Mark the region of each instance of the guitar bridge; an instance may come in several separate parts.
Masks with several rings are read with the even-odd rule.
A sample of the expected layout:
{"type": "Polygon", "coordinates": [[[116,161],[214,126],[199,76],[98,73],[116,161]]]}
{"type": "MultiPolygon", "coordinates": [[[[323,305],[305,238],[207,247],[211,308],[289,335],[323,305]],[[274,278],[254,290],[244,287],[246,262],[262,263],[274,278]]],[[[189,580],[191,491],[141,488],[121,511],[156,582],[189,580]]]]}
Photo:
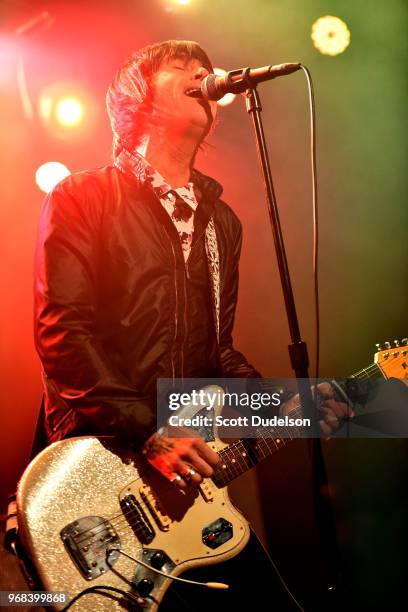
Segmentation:
{"type": "Polygon", "coordinates": [[[109,570],[119,557],[120,543],[119,537],[110,523],[101,517],[97,516],[87,516],[79,519],[71,523],[62,529],[60,533],[61,538],[72,559],[86,580],[93,580],[109,570]]]}

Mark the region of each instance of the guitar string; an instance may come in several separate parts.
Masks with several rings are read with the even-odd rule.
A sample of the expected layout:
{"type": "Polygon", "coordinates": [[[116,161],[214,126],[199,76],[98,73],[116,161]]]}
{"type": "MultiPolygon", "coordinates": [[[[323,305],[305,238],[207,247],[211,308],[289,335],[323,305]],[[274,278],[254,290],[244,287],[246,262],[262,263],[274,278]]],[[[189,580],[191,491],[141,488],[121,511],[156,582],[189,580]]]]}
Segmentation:
{"type": "Polygon", "coordinates": [[[378,374],[378,370],[380,370],[379,364],[374,364],[357,372],[350,377],[351,378],[363,378],[367,377],[369,378],[373,376],[374,374],[378,374]]]}
{"type": "MultiPolygon", "coordinates": [[[[303,430],[296,427],[296,436],[291,436],[287,428],[280,428],[278,432],[274,431],[281,434],[277,437],[270,436],[271,430],[264,427],[258,429],[257,433],[261,436],[257,438],[257,446],[254,450],[258,451],[258,456],[255,457],[257,462],[286,446],[287,443],[286,438],[281,435],[283,429],[287,431],[289,441],[299,438],[302,434],[303,430]],[[264,443],[266,450],[260,446],[260,442],[264,443]],[[276,442],[277,439],[282,440],[282,444],[276,442]],[[271,447],[271,439],[273,442],[274,447],[271,447]],[[263,456],[259,457],[260,452],[263,456]]],[[[219,454],[226,464],[229,463],[228,471],[232,473],[232,478],[241,474],[252,466],[244,465],[244,471],[240,464],[230,464],[237,457],[234,453],[238,446],[243,446],[241,439],[222,450],[219,454]],[[234,473],[238,466],[238,473],[234,473]],[[232,453],[233,457],[227,457],[232,453]]],[[[137,518],[135,522],[129,519],[135,518],[136,509],[127,509],[128,516],[118,515],[121,519],[116,522],[116,526],[128,524],[135,532],[137,537],[137,530],[144,529],[137,518]]],[[[90,537],[79,539],[78,544],[91,541],[93,537],[103,530],[95,531],[90,537]]],[[[224,478],[225,471],[220,472],[224,486],[232,479],[228,476],[226,482],[224,478]]],[[[297,408],[293,408],[286,414],[293,415],[301,413],[297,408]]],[[[105,546],[107,542],[113,541],[116,536],[112,536],[103,542],[105,546]]],[[[148,508],[150,513],[152,511],[148,504],[142,503],[143,506],[148,508]]],[[[96,552],[102,549],[102,544],[96,548],[96,552]]],[[[248,461],[253,462],[252,458],[248,454],[248,461]]],[[[82,532],[82,535],[87,532],[82,532]]],[[[240,456],[242,459],[242,452],[240,456]]]]}
{"type": "MultiPolygon", "coordinates": [[[[116,525],[122,522],[123,518],[126,523],[126,518],[123,517],[124,513],[123,510],[121,513],[113,515],[106,517],[106,521],[116,525]],[[119,518],[119,521],[115,520],[119,518]]],[[[231,449],[241,442],[239,441],[230,445],[225,449],[223,449],[218,453],[220,457],[220,465],[222,462],[222,460],[227,450],[231,449]]],[[[146,509],[150,511],[149,504],[141,500],[138,500],[143,509],[146,509]]],[[[95,528],[91,527],[79,533],[79,535],[83,535],[93,530],[95,528]]],[[[165,486],[173,486],[169,481],[165,483],[165,486]]],[[[94,533],[94,534],[98,533],[103,530],[103,528],[99,531],[94,533]]],[[[78,543],[80,543],[84,540],[79,540],[78,543]]]]}
{"type": "MultiPolygon", "coordinates": [[[[229,445],[218,453],[221,460],[212,477],[213,481],[219,480],[222,486],[224,486],[237,477],[255,465],[252,457],[248,454],[247,449],[241,440],[229,445]],[[241,462],[246,459],[248,464],[236,463],[237,459],[241,462]],[[237,455],[235,451],[243,451],[237,455]],[[233,457],[229,457],[230,453],[233,457]],[[225,464],[226,468],[222,468],[225,464]]],[[[292,440],[291,432],[286,427],[282,428],[269,428],[263,427],[257,429],[257,447],[252,450],[262,453],[262,457],[255,457],[256,463],[283,447],[288,443],[283,441],[287,439],[292,440]],[[259,445],[262,441],[266,447],[267,451],[259,445]],[[282,443],[275,442],[276,439],[282,440],[282,443]],[[274,441],[272,448],[270,440],[274,441]],[[286,431],[286,436],[281,434],[286,431]]],[[[132,523],[126,516],[124,511],[121,513],[107,518],[111,525],[118,526],[122,524],[127,524],[134,528],[137,523],[132,523]]],[[[95,536],[104,531],[105,527],[102,524],[101,528],[93,532],[90,536],[78,540],[78,544],[89,541],[95,536]]],[[[150,514],[152,511],[150,505],[142,500],[138,499],[138,501],[143,510],[147,509],[150,514]]],[[[294,407],[286,414],[289,417],[301,414],[298,407],[294,407]]],[[[293,437],[297,438],[301,436],[303,430],[296,428],[291,428],[296,430],[297,434],[293,437]]],[[[90,528],[79,533],[79,535],[83,536],[95,528],[90,528]]],[[[127,513],[135,514],[136,510],[127,509],[127,513]]]]}
{"type": "MultiPolygon", "coordinates": [[[[240,475],[245,471],[254,465],[253,460],[247,451],[241,440],[233,443],[218,453],[223,462],[214,475],[220,479],[223,486],[227,484],[234,478],[240,475]],[[237,458],[235,451],[239,447],[243,447],[246,456],[253,465],[244,465],[244,471],[241,465],[234,462],[237,458]],[[227,465],[225,471],[221,466],[227,465]],[[232,453],[232,457],[227,456],[232,453]]],[[[298,439],[302,434],[304,430],[294,427],[297,435],[291,436],[289,430],[285,427],[270,429],[263,427],[257,430],[258,436],[256,439],[258,445],[252,450],[257,451],[258,455],[262,453],[263,457],[255,456],[256,463],[268,456],[284,447],[288,443],[286,440],[298,439]],[[287,437],[281,435],[284,429],[287,433],[287,437]],[[263,449],[260,445],[261,441],[265,445],[263,449]],[[278,438],[283,443],[277,443],[278,438]],[[274,446],[271,448],[271,440],[274,446]],[[272,430],[275,435],[271,436],[272,430]]],[[[133,529],[144,529],[137,514],[137,509],[127,509],[127,517],[124,511],[110,520],[111,525],[116,527],[128,525],[133,529]],[[135,522],[130,519],[136,518],[135,522]]],[[[88,536],[77,541],[78,544],[89,543],[93,538],[106,529],[105,525],[98,529],[88,536]]],[[[143,509],[147,509],[152,515],[152,508],[148,503],[137,500],[143,509]]],[[[301,414],[297,408],[293,408],[286,415],[290,415],[301,414]]],[[[80,533],[81,536],[93,530],[91,528],[80,533]]],[[[114,535],[104,542],[113,541],[114,535]]],[[[242,460],[243,456],[241,452],[238,457],[242,460]]],[[[100,545],[97,551],[103,547],[100,545]]]]}
{"type": "MultiPolygon", "coordinates": [[[[233,443],[219,453],[220,459],[228,459],[224,460],[222,465],[227,465],[226,469],[214,474],[217,480],[221,480],[223,487],[233,478],[243,473],[241,464],[236,465],[236,460],[242,461],[243,456],[241,452],[238,457],[234,455],[232,459],[225,456],[229,453],[234,453],[238,446],[242,446],[242,440],[233,443]],[[224,475],[227,471],[232,472],[232,478],[228,477],[226,481],[224,475]],[[236,467],[239,468],[236,474],[236,467]]],[[[276,436],[271,436],[271,431],[264,428],[256,431],[261,436],[257,439],[264,442],[268,451],[263,458],[267,456],[272,452],[284,446],[286,442],[281,445],[274,443],[275,448],[271,448],[266,440],[274,440],[276,436]],[[269,434],[264,438],[264,433],[269,434]]],[[[379,368],[379,364],[373,364],[359,371],[352,375],[353,378],[361,378],[370,377],[371,374],[378,373],[379,368]]],[[[127,523],[132,527],[137,526],[128,521],[122,510],[122,513],[109,517],[105,519],[113,525],[118,526],[123,523],[127,523]]],[[[138,502],[144,511],[147,509],[151,513],[151,508],[148,503],[138,500],[138,502]]],[[[84,538],[78,541],[78,545],[96,535],[105,529],[103,526],[101,529],[94,532],[90,538],[84,538]]],[[[298,412],[298,408],[293,408],[288,412],[286,416],[291,416],[298,412]]],[[[90,528],[80,533],[82,536],[89,532],[94,528],[90,528]]],[[[251,468],[251,465],[247,466],[244,464],[244,471],[251,468]]],[[[279,435],[278,438],[284,440],[285,436],[279,435]]],[[[264,452],[259,446],[257,450],[264,452]]],[[[292,439],[288,430],[287,431],[290,439],[292,439]]],[[[385,359],[380,363],[385,363],[385,359]]],[[[133,509],[132,513],[136,512],[133,509]]]]}
{"type": "MultiPolygon", "coordinates": [[[[123,510],[121,513],[106,518],[111,524],[116,526],[122,523],[127,523],[131,525],[127,519],[123,510]]],[[[149,504],[141,500],[143,499],[138,498],[137,500],[141,506],[143,510],[148,510],[151,514],[151,509],[149,504]]],[[[96,528],[92,527],[78,533],[81,537],[96,528]]],[[[102,532],[106,528],[103,526],[98,530],[94,531],[90,537],[92,537],[102,532]]],[[[221,462],[224,457],[225,453],[229,448],[228,446],[227,449],[222,449],[219,454],[221,462]]],[[[80,544],[86,541],[89,538],[82,538],[76,543],[80,544]]],[[[171,487],[173,487],[170,482],[166,482],[165,485],[171,487]]],[[[234,443],[229,446],[236,446],[234,443]]],[[[241,472],[240,472],[235,475],[238,476],[241,472]]],[[[128,509],[127,512],[131,512],[128,509]]]]}
{"type": "MultiPolygon", "coordinates": [[[[226,471],[220,467],[218,476],[221,476],[222,486],[224,486],[233,479],[254,466],[252,458],[248,456],[248,460],[253,465],[244,465],[245,470],[242,470],[240,465],[234,462],[237,458],[243,459],[242,452],[238,457],[234,452],[238,446],[242,446],[242,441],[240,440],[235,443],[233,443],[219,453],[220,457],[223,461],[221,465],[227,465],[226,471]],[[227,457],[232,453],[233,457],[227,457]],[[229,477],[225,480],[224,475],[229,477]]],[[[126,517],[125,511],[110,518],[105,519],[113,526],[118,527],[127,524],[132,528],[137,527],[138,519],[134,522],[128,519],[136,516],[137,509],[125,509],[130,518],[126,517]]],[[[274,447],[271,449],[266,440],[264,433],[270,434],[271,432],[265,428],[259,428],[259,436],[256,441],[264,441],[269,452],[265,454],[263,449],[258,446],[257,450],[261,452],[263,456],[256,459],[261,460],[273,452],[283,447],[274,442],[274,447]]],[[[101,525],[99,529],[92,531],[94,528],[89,528],[77,534],[83,536],[90,532],[90,535],[77,540],[77,544],[89,543],[94,537],[101,533],[106,529],[105,525],[101,525]]],[[[137,500],[144,510],[148,510],[151,515],[152,510],[149,504],[138,499],[137,500]]],[[[289,414],[298,412],[296,409],[292,409],[289,414]]],[[[268,435],[268,440],[275,439],[268,435]]],[[[279,439],[282,439],[282,435],[278,435],[279,439]]]]}
{"type": "MultiPolygon", "coordinates": [[[[137,519],[135,523],[131,521],[126,517],[125,511],[122,512],[106,519],[111,525],[117,527],[123,524],[127,524],[131,527],[137,527],[137,519]]],[[[84,542],[88,542],[93,538],[104,531],[107,528],[101,524],[100,528],[93,531],[94,527],[92,527],[80,532],[78,535],[83,536],[88,533],[90,533],[90,535],[77,540],[77,544],[83,544],[84,542]]],[[[136,500],[139,503],[143,510],[147,510],[151,515],[152,509],[149,504],[143,501],[140,498],[136,500]]],[[[136,516],[136,509],[126,509],[127,515],[136,516]]],[[[227,449],[223,449],[220,454],[224,454],[227,449]]],[[[237,476],[241,474],[241,471],[236,474],[231,476],[237,476]]],[[[171,483],[165,483],[167,484],[171,485],[171,483]]]]}
{"type": "MultiPolygon", "coordinates": [[[[383,374],[382,370],[382,366],[390,362],[389,357],[388,359],[384,359],[380,362],[371,365],[366,368],[364,368],[354,374],[349,378],[357,378],[360,374],[363,378],[366,373],[377,372],[378,369],[382,375],[383,374]]],[[[405,347],[403,351],[392,351],[397,353],[397,355],[392,355],[393,359],[401,358],[405,357],[404,353],[407,353],[407,349],[405,347]]]]}
{"type": "MultiPolygon", "coordinates": [[[[275,440],[269,436],[267,439],[262,436],[256,440],[262,440],[266,445],[268,451],[265,455],[263,449],[258,447],[256,450],[261,451],[265,456],[258,458],[257,456],[257,461],[261,460],[272,453],[275,452],[281,448],[283,448],[286,443],[280,446],[274,442],[274,448],[271,449],[269,445],[266,440],[275,440]]],[[[130,521],[128,517],[121,517],[123,518],[116,523],[117,526],[121,525],[125,526],[125,524],[129,525],[133,529],[134,526],[136,532],[136,526],[139,530],[143,527],[137,524],[137,518],[135,523],[130,521]]],[[[226,448],[222,450],[219,454],[226,455],[231,452],[231,450],[242,444],[241,440],[237,441],[237,442],[230,445],[226,448]]],[[[114,540],[116,536],[112,536],[108,539],[104,540],[103,545],[102,543],[93,550],[94,553],[99,551],[109,542],[114,540]]],[[[81,539],[78,544],[82,543],[85,541],[90,541],[98,532],[97,530],[91,537],[81,539]]],[[[258,432],[262,434],[265,433],[269,434],[271,432],[265,428],[261,428],[258,432]]],[[[128,515],[131,515],[130,518],[135,515],[136,510],[128,510],[128,515]]],[[[239,476],[242,472],[241,470],[236,474],[232,473],[232,477],[239,476]]],[[[293,409],[289,412],[296,413],[297,409],[293,409]]],[[[229,471],[234,472],[231,465],[229,467],[229,471]]],[[[299,433],[302,431],[296,428],[297,432],[299,433]]],[[[229,479],[223,484],[227,484],[230,479],[229,479]]],[[[252,463],[252,460],[249,456],[249,459],[252,463]]],[[[249,466],[248,469],[253,466],[249,466]]],[[[221,474],[225,474],[222,471],[221,474]]],[[[283,436],[278,436],[281,438],[283,436]]],[[[135,535],[137,536],[137,532],[135,535]]]]}
{"type": "MultiPolygon", "coordinates": [[[[237,447],[242,445],[242,441],[238,440],[237,442],[231,443],[228,447],[223,449],[218,453],[220,457],[220,466],[228,460],[227,453],[232,451],[233,453],[237,448],[237,447]]],[[[120,524],[122,521],[127,522],[123,515],[123,510],[121,513],[106,517],[106,520],[116,525],[120,524]],[[119,518],[119,521],[115,520],[119,518]]],[[[141,506],[146,509],[150,510],[149,506],[146,502],[140,501],[141,506]]],[[[79,533],[83,535],[89,532],[95,528],[89,528],[79,533]]],[[[239,472],[236,474],[232,474],[232,476],[238,476],[243,472],[239,472]]],[[[219,467],[221,476],[224,472],[219,467]]],[[[297,411],[294,408],[289,414],[297,411]]],[[[99,532],[104,530],[102,529],[94,533],[94,535],[99,532]]],[[[79,540],[78,543],[82,543],[85,539],[83,540],[79,540]]],[[[214,475],[217,476],[217,468],[214,475]]],[[[166,486],[172,484],[168,482],[166,486]]],[[[247,470],[248,469],[253,466],[248,466],[247,470]]],[[[230,468],[231,471],[231,465],[230,468]]]]}

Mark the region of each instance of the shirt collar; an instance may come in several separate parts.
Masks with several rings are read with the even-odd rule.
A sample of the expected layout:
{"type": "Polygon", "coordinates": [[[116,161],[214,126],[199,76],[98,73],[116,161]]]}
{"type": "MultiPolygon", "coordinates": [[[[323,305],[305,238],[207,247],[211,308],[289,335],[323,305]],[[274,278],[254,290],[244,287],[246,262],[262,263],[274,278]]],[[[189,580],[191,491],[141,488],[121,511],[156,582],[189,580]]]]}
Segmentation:
{"type": "Polygon", "coordinates": [[[115,164],[121,169],[128,168],[141,183],[150,182],[153,189],[160,198],[165,198],[170,193],[176,193],[195,211],[198,204],[194,191],[194,186],[192,182],[188,182],[187,185],[174,189],[170,186],[158,171],[138,152],[131,153],[125,149],[124,148],[116,159],[115,164]]]}

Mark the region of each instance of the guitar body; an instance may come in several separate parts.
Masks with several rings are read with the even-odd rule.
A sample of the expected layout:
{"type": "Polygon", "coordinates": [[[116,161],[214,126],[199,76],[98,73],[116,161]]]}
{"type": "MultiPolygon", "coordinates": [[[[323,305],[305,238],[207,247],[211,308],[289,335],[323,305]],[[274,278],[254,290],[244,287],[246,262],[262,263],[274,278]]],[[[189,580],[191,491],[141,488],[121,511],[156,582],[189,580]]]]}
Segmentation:
{"type": "MultiPolygon", "coordinates": [[[[69,600],[89,587],[108,585],[140,596],[136,586],[143,579],[151,580],[154,586],[145,602],[145,611],[154,612],[172,581],[144,567],[124,555],[120,551],[172,575],[178,575],[188,569],[221,562],[234,557],[244,548],[249,538],[249,524],[228,499],[227,488],[219,488],[208,478],[199,487],[183,494],[145,461],[144,456],[120,449],[112,438],[83,437],[70,439],[54,443],[37,456],[26,470],[19,484],[17,497],[19,532],[23,545],[35,566],[45,590],[68,593],[69,600]]],[[[122,595],[89,593],[80,598],[69,610],[86,612],[127,609],[122,595]]],[[[209,445],[218,452],[226,445],[217,439],[209,445]]]]}

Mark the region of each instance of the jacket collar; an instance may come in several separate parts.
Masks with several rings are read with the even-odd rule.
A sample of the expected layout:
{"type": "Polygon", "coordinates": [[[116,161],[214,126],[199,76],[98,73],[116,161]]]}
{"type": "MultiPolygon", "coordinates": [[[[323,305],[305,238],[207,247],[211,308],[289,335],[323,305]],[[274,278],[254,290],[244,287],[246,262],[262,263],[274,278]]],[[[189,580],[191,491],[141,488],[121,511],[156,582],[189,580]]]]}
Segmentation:
{"type": "Polygon", "coordinates": [[[206,175],[195,169],[192,169],[191,179],[195,187],[197,188],[201,195],[200,200],[203,199],[207,201],[212,203],[216,201],[221,195],[223,191],[223,186],[214,179],[206,175]]]}
{"type": "MultiPolygon", "coordinates": [[[[133,175],[140,183],[150,182],[155,171],[139,154],[131,153],[123,148],[114,161],[114,165],[119,168],[122,172],[133,175]]],[[[193,168],[191,175],[191,181],[198,190],[199,194],[198,200],[202,199],[210,203],[214,202],[219,198],[223,191],[222,185],[214,179],[193,168]]]]}

